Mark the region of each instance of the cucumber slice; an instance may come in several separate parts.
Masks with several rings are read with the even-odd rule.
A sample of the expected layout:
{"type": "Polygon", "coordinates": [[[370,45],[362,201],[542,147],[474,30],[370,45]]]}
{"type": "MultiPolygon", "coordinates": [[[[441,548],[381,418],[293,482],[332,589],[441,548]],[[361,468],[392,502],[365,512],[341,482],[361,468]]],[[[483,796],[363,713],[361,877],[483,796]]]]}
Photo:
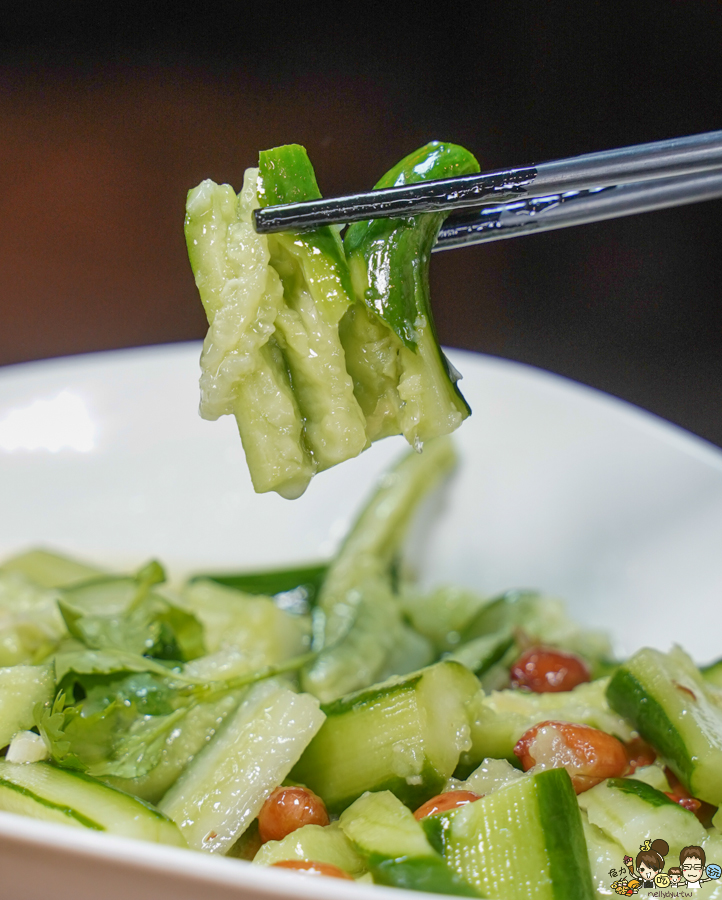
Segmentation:
{"type": "MultiPolygon", "coordinates": [[[[271,266],[278,272],[284,287],[284,305],[275,319],[276,335],[283,353],[304,424],[304,440],[320,471],[359,454],[368,444],[363,413],[354,395],[353,382],[346,369],[345,353],[339,335],[339,322],[353,301],[353,290],[338,229],[322,226],[308,233],[281,233],[268,236],[271,266]]],[[[260,206],[321,198],[313,168],[303,147],[293,144],[260,152],[257,187],[260,206]]]]}
{"type": "Polygon", "coordinates": [[[484,796],[502,788],[519,779],[525,777],[524,773],[510,764],[507,760],[488,758],[463,781],[453,778],[447,784],[445,791],[464,790],[474,792],[480,796],[484,796]]]}
{"type": "Polygon", "coordinates": [[[479,893],[448,867],[426,838],[423,828],[410,811],[389,791],[364,794],[342,813],[339,821],[344,833],[367,864],[375,883],[414,890],[478,898],[479,893]]]}
{"type": "MultiPolygon", "coordinates": [[[[356,295],[366,308],[355,308],[342,333],[350,372],[354,377],[357,395],[366,416],[369,436],[373,441],[390,433],[401,432],[414,447],[436,436],[452,432],[471,412],[456,385],[459,378],[442,353],[435,331],[429,297],[428,272],[431,250],[446,214],[438,213],[406,218],[379,219],[352,224],[343,238],[356,295]]],[[[478,163],[468,151],[450,143],[432,142],[404,158],[377,183],[376,189],[479,171],[478,163]]]]}
{"type": "Polygon", "coordinates": [[[612,892],[610,886],[615,879],[625,877],[628,871],[623,865],[623,861],[626,854],[622,846],[611,838],[598,827],[589,822],[586,812],[582,811],[582,822],[592,877],[593,887],[599,896],[609,896],[612,892]],[[611,875],[612,871],[617,871],[617,875],[611,875]]]}
{"type": "Polygon", "coordinates": [[[487,695],[479,693],[470,708],[472,747],[462,760],[466,772],[486,758],[502,758],[519,765],[512,750],[522,734],[538,722],[549,720],[586,724],[614,735],[625,741],[632,737],[632,728],[623,718],[611,709],[606,698],[607,678],[582,684],[567,692],[537,694],[519,690],[495,691],[487,695]]]}
{"type": "Polygon", "coordinates": [[[722,805],[722,701],[713,686],[706,682],[690,658],[676,646],[668,655],[652,649],[644,649],[636,653],[619,668],[610,681],[607,692],[610,707],[628,719],[639,732],[657,751],[693,796],[717,806],[722,805]]]}
{"type": "Polygon", "coordinates": [[[256,191],[257,169],[245,172],[243,189],[238,197],[229,185],[218,186],[208,179],[189,192],[186,207],[185,232],[189,258],[209,324],[201,359],[201,416],[213,420],[226,413],[235,415],[255,491],[276,491],[288,498],[301,496],[316,469],[303,440],[303,423],[281,350],[274,334],[276,317],[284,306],[283,287],[277,272],[269,265],[270,255],[267,238],[256,233],[251,222],[252,210],[258,206],[256,191]]]}
{"type": "Polygon", "coordinates": [[[5,561],[0,568],[4,572],[19,572],[37,585],[46,588],[63,588],[71,586],[92,578],[96,578],[104,574],[101,570],[70,558],[44,549],[38,548],[17,555],[5,561]]]}
{"type": "Polygon", "coordinates": [[[315,649],[321,650],[319,657],[302,673],[303,688],[327,703],[350,691],[363,688],[380,678],[385,661],[396,641],[394,634],[401,627],[401,611],[391,595],[391,571],[419,503],[453,469],[456,459],[450,440],[430,441],[422,454],[409,453],[388,473],[358,517],[328,571],[318,601],[315,620],[324,629],[317,637],[315,649]]]}
{"type": "Polygon", "coordinates": [[[54,675],[52,666],[34,666],[19,665],[0,669],[0,750],[8,745],[17,732],[28,730],[34,726],[34,710],[37,704],[43,705],[52,701],[55,687],[54,675]]]}
{"type": "Polygon", "coordinates": [[[557,598],[546,596],[533,591],[522,591],[514,590],[495,598],[485,604],[460,633],[462,641],[468,641],[478,637],[503,631],[519,629],[529,638],[535,642],[564,649],[581,655],[591,664],[593,677],[607,674],[612,664],[612,651],[608,636],[601,632],[583,629],[568,616],[563,602],[557,598]]]}
{"type": "Polygon", "coordinates": [[[440,849],[448,865],[462,878],[474,886],[485,896],[516,900],[592,900],[594,892],[580,811],[570,779],[565,769],[550,769],[521,779],[479,800],[449,812],[427,817],[422,824],[433,845],[440,849]]]}
{"type": "Polygon", "coordinates": [[[700,671],[702,675],[708,682],[718,688],[722,688],[722,659],[703,667],[700,671]]]}
{"type": "Polygon", "coordinates": [[[47,763],[13,764],[0,759],[0,809],[47,821],[60,822],[76,827],[83,827],[139,839],[178,846],[187,846],[183,836],[174,823],[152,806],[83,774],[57,768],[47,763]]]}
{"type": "Polygon", "coordinates": [[[444,661],[405,678],[398,678],[348,696],[322,707],[328,718],[293,770],[293,779],[306,785],[323,798],[330,812],[340,812],[366,791],[390,790],[407,805],[414,809],[439,792],[456,768],[460,754],[469,744],[467,706],[478,690],[478,682],[466,668],[455,662],[444,661]]]}
{"type": "Polygon", "coordinates": [[[504,658],[508,651],[515,647],[515,639],[510,632],[481,636],[465,643],[449,654],[447,658],[457,661],[469,668],[478,677],[485,675],[494,665],[504,658]]]}
{"type": "Polygon", "coordinates": [[[332,864],[356,878],[366,873],[366,866],[362,858],[355,850],[337,822],[327,826],[311,825],[303,826],[279,841],[269,841],[263,845],[253,858],[254,863],[267,866],[286,860],[301,860],[332,864]]]}
{"type": "Polygon", "coordinates": [[[20,664],[41,662],[48,657],[67,634],[67,629],[58,607],[59,591],[39,586],[21,572],[0,570],[0,666],[12,666],[20,664]]]}
{"type": "Polygon", "coordinates": [[[488,602],[487,598],[468,589],[456,586],[442,586],[428,593],[421,593],[412,587],[401,591],[399,599],[404,613],[417,631],[431,639],[439,652],[451,651],[457,648],[461,640],[461,633],[478,611],[488,602]]]}
{"type": "Polygon", "coordinates": [[[231,573],[202,573],[192,577],[191,583],[197,580],[209,580],[249,594],[258,594],[275,597],[276,604],[290,612],[306,612],[314,603],[325,578],[328,567],[327,562],[312,565],[257,572],[231,573]]]}
{"type": "Polygon", "coordinates": [[[159,804],[160,809],[179,825],[191,848],[225,854],[257,815],[270,792],[283,781],[325,719],[318,707],[318,701],[309,695],[294,693],[276,682],[264,682],[251,688],[242,704],[207,745],[193,760],[159,804]]]}
{"type": "Polygon", "coordinates": [[[247,672],[299,655],[308,649],[310,642],[310,621],[308,617],[289,614],[280,608],[270,597],[251,594],[207,580],[198,579],[186,586],[182,595],[183,606],[197,617],[203,626],[205,643],[208,653],[214,653],[223,647],[232,646],[239,649],[248,660],[247,672]]]}
{"type": "Polygon", "coordinates": [[[634,848],[646,839],[664,838],[669,844],[672,856],[688,845],[700,845],[706,835],[706,831],[693,813],[671,800],[662,792],[643,782],[632,779],[625,778],[607,780],[578,796],[579,805],[586,812],[590,822],[600,828],[610,837],[623,847],[634,848]]]}

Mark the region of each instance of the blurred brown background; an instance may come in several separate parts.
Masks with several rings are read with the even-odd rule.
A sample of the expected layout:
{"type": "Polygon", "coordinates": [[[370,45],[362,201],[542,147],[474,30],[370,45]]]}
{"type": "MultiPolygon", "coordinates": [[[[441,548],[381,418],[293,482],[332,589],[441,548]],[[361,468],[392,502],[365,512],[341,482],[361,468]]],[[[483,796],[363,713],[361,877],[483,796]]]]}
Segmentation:
{"type": "MultiPolygon", "coordinates": [[[[201,338],[205,322],[185,254],[182,226],[185,192],[206,176],[240,187],[244,168],[256,163],[257,150],[290,141],[306,145],[325,195],[368,188],[399,158],[432,138],[456,141],[476,153],[484,170],[722,128],[722,4],[709,0],[614,2],[508,2],[422,6],[211,3],[187,7],[169,3],[5,2],[0,30],[0,364],[112,348],[201,338]]],[[[438,328],[443,342],[538,365],[626,398],[722,445],[722,201],[437,255],[433,262],[432,287],[438,328]]]]}

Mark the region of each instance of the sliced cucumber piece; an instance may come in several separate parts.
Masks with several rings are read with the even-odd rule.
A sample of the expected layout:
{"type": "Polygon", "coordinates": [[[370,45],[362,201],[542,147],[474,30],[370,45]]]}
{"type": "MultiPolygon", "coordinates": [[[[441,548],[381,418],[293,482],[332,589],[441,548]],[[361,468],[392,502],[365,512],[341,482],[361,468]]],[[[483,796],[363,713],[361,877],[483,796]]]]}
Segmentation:
{"type": "Polygon", "coordinates": [[[0,570],[0,667],[41,662],[53,652],[62,639],[67,636],[67,629],[58,607],[59,591],[39,586],[21,572],[0,570]]]}
{"type": "Polygon", "coordinates": [[[366,863],[375,883],[407,889],[460,896],[479,897],[479,893],[447,866],[428,841],[423,828],[410,811],[389,791],[364,794],[342,813],[339,821],[343,832],[366,863]]]}
{"type": "Polygon", "coordinates": [[[447,863],[456,873],[486,896],[514,900],[592,900],[594,892],[580,811],[568,773],[563,769],[550,769],[534,775],[528,775],[481,799],[452,811],[428,817],[422,821],[432,844],[440,849],[447,863]]]}
{"type": "Polygon", "coordinates": [[[175,824],[154,807],[83,774],[57,768],[47,763],[13,764],[0,759],[0,809],[47,821],[60,822],[77,827],[83,827],[139,839],[178,846],[186,846],[186,842],[175,824]]]}
{"type": "Polygon", "coordinates": [[[722,701],[718,692],[703,677],[687,654],[676,646],[668,655],[652,649],[640,650],[624,663],[612,677],[607,690],[608,703],[614,710],[628,719],[639,732],[657,751],[693,796],[717,806],[722,805],[722,701]]]}
{"type": "Polygon", "coordinates": [[[210,654],[226,646],[235,646],[247,657],[250,671],[299,655],[309,648],[310,640],[310,621],[308,617],[293,615],[279,608],[271,597],[252,594],[205,579],[198,579],[186,586],[182,595],[183,605],[196,616],[203,625],[205,646],[210,654]]]}
{"type": "Polygon", "coordinates": [[[503,659],[509,650],[516,646],[515,640],[512,634],[508,632],[502,632],[498,634],[487,635],[479,637],[460,645],[457,649],[448,654],[448,658],[460,662],[480,677],[484,675],[496,664],[503,659]]]}
{"type": "Polygon", "coordinates": [[[323,706],[326,721],[293,770],[293,778],[309,787],[324,799],[330,812],[340,812],[366,791],[390,790],[407,805],[414,809],[440,791],[455,769],[461,752],[469,747],[467,706],[478,690],[478,683],[472,673],[458,663],[445,661],[403,678],[397,678],[323,706]]]}
{"type": "Polygon", "coordinates": [[[700,671],[706,681],[718,688],[722,688],[722,659],[704,667],[700,671]]]}
{"type": "Polygon", "coordinates": [[[420,501],[452,470],[456,459],[451,441],[441,440],[428,443],[422,454],[410,453],[388,472],[364,509],[360,513],[327,573],[315,611],[319,625],[315,649],[321,650],[317,659],[303,672],[303,688],[328,703],[352,690],[363,688],[378,679],[395,640],[392,634],[394,623],[401,624],[401,613],[391,594],[391,570],[420,501]],[[369,653],[373,653],[376,663],[369,665],[369,653]]]}
{"type": "Polygon", "coordinates": [[[455,778],[449,779],[445,791],[465,790],[473,792],[480,796],[484,796],[502,788],[519,779],[525,777],[523,772],[511,765],[506,759],[487,758],[462,782],[455,778]]]}
{"type": "Polygon", "coordinates": [[[693,813],[671,800],[662,792],[643,782],[632,779],[609,779],[578,795],[579,806],[586,811],[589,821],[622,846],[628,848],[636,847],[647,838],[652,839],[663,837],[669,844],[671,857],[686,845],[700,845],[706,835],[704,828],[693,813]]]}
{"type": "Polygon", "coordinates": [[[37,666],[18,665],[0,669],[0,750],[8,745],[15,734],[32,728],[34,724],[34,710],[37,704],[43,705],[52,701],[55,687],[54,675],[52,666],[37,666]]]}
{"type": "Polygon", "coordinates": [[[92,578],[96,578],[104,574],[101,570],[65,556],[44,549],[40,548],[24,552],[4,561],[0,569],[6,572],[19,572],[37,585],[46,588],[64,588],[92,578]]]}
{"type": "Polygon", "coordinates": [[[263,845],[253,858],[254,863],[269,866],[277,862],[289,860],[303,860],[331,864],[357,878],[366,873],[366,866],[363,859],[353,847],[337,822],[327,826],[311,825],[303,826],[279,841],[269,841],[263,845]]]}
{"type": "Polygon", "coordinates": [[[203,573],[193,576],[191,582],[198,580],[209,580],[246,593],[273,596],[278,606],[290,612],[306,612],[313,606],[326,574],[328,567],[327,562],[318,564],[255,572],[225,573],[203,573]]]}
{"type": "Polygon", "coordinates": [[[488,601],[484,596],[465,588],[456,586],[442,586],[428,593],[422,593],[414,587],[406,588],[400,592],[399,598],[403,611],[417,631],[431,639],[439,652],[456,650],[461,641],[461,633],[471,620],[488,601]]]}
{"type": "Polygon", "coordinates": [[[611,646],[607,635],[601,632],[583,629],[570,618],[562,601],[533,591],[522,591],[514,590],[495,598],[485,604],[460,633],[462,641],[468,641],[478,637],[506,630],[520,629],[527,637],[535,642],[567,650],[582,655],[591,665],[593,677],[604,675],[613,667],[611,646]]]}
{"type": "Polygon", "coordinates": [[[625,741],[632,737],[632,727],[609,707],[606,697],[607,678],[577,685],[572,691],[539,694],[518,690],[495,691],[487,695],[479,693],[475,699],[470,710],[472,747],[462,760],[466,772],[486,758],[503,758],[518,765],[513,749],[522,734],[538,722],[550,720],[586,724],[614,735],[625,741]]]}
{"type": "MultiPolygon", "coordinates": [[[[454,430],[471,412],[456,385],[459,378],[442,353],[436,334],[430,305],[428,275],[430,255],[445,213],[432,213],[409,218],[385,218],[351,224],[343,241],[357,297],[365,304],[365,310],[356,309],[342,331],[349,369],[354,377],[356,394],[367,418],[369,436],[372,440],[400,431],[413,446],[454,430]]],[[[432,142],[404,158],[375,185],[377,189],[478,171],[478,163],[468,151],[451,143],[432,142]]]]}
{"type": "Polygon", "coordinates": [[[589,822],[586,812],[582,811],[582,820],[584,835],[587,847],[593,886],[598,895],[603,897],[613,894],[610,885],[617,878],[626,877],[627,870],[623,868],[623,861],[626,854],[622,846],[598,827],[589,822]],[[612,871],[618,871],[617,875],[611,875],[612,871]]]}
{"type": "MultiPolygon", "coordinates": [[[[284,287],[284,305],[275,319],[276,335],[285,358],[304,425],[304,439],[316,464],[321,471],[358,454],[368,445],[363,414],[354,394],[353,382],[346,369],[346,359],[339,335],[339,322],[353,301],[353,289],[338,229],[322,226],[307,233],[280,233],[267,236],[271,266],[278,272],[284,287]]],[[[321,198],[313,168],[303,147],[293,144],[260,152],[257,187],[261,207],[278,204],[321,198]]]]}
{"type": "Polygon", "coordinates": [[[307,694],[296,694],[276,682],[263,682],[250,689],[242,704],[207,745],[193,760],[159,804],[160,809],[179,825],[191,848],[210,852],[227,853],[238,838],[257,815],[270,792],[284,780],[325,719],[316,699],[307,694]]]}
{"type": "Polygon", "coordinates": [[[276,491],[291,499],[303,493],[316,468],[304,444],[303,423],[280,347],[275,336],[275,319],[284,306],[283,287],[278,273],[271,267],[267,237],[257,234],[251,222],[252,210],[258,206],[256,191],[257,169],[248,169],[245,174],[243,188],[238,197],[229,185],[218,186],[208,179],[189,192],[186,207],[185,232],[189,258],[209,324],[201,359],[201,415],[211,420],[225,414],[235,415],[255,491],[276,491]]]}

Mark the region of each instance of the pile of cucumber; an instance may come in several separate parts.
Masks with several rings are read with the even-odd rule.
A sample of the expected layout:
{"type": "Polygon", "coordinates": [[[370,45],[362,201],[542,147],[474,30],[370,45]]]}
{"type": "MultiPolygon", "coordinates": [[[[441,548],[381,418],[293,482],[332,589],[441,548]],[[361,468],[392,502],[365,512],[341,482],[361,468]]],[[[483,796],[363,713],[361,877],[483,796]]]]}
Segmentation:
{"type": "MultiPolygon", "coordinates": [[[[83,828],[229,856],[264,866],[295,859],[331,864],[357,880],[437,893],[504,899],[576,900],[613,894],[611,875],[647,839],[665,838],[672,858],[685,846],[703,846],[709,862],[722,860],[721,816],[712,809],[722,804],[722,664],[700,671],[683,651],[642,650],[624,662],[615,661],[604,636],[576,627],[557,600],[525,590],[488,598],[453,586],[422,593],[404,563],[402,546],[421,499],[442,485],[456,464],[452,443],[444,437],[405,457],[382,478],[332,561],[273,572],[202,574],[173,589],[155,561],[131,575],[113,575],[43,550],[22,553],[0,567],[0,810],[83,828]],[[656,761],[577,794],[567,767],[535,767],[524,773],[514,747],[530,728],[548,721],[591,726],[628,744],[640,736],[656,751],[656,761]],[[257,815],[272,791],[281,785],[305,785],[323,799],[332,820],[328,826],[308,825],[258,848],[257,815]],[[585,659],[591,679],[567,691],[537,693],[510,686],[510,669],[529,645],[557,648],[585,659]],[[419,820],[412,813],[437,794],[472,790],[481,799],[419,820]],[[676,782],[709,811],[706,823],[673,799],[676,782]]],[[[704,895],[719,896],[719,881],[704,886],[704,895]]]]}
{"type": "MultiPolygon", "coordinates": [[[[471,412],[457,386],[459,376],[446,359],[437,341],[429,299],[428,271],[430,255],[445,213],[355,223],[341,240],[338,227],[324,226],[302,233],[257,234],[251,216],[258,207],[318,199],[321,195],[305,148],[294,144],[260,152],[259,167],[246,170],[242,192],[207,179],[187,194],[185,232],[190,262],[209,325],[201,359],[201,415],[211,420],[225,414],[235,415],[254,488],[259,492],[274,491],[291,500],[303,493],[313,475],[357,455],[380,438],[401,433],[417,450],[430,438],[452,433],[471,412]]],[[[380,188],[479,172],[479,164],[470,152],[452,143],[432,142],[403,159],[376,184],[380,188]]]]}

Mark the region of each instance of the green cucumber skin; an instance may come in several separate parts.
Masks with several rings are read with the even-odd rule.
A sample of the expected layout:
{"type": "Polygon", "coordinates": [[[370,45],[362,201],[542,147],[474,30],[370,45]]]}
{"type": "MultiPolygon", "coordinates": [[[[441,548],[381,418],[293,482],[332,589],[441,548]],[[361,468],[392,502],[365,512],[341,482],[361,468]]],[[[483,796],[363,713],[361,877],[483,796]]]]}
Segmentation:
{"type": "MultiPolygon", "coordinates": [[[[259,152],[259,176],[257,196],[261,208],[276,205],[320,199],[321,195],[312,165],[304,147],[296,144],[290,144],[259,152]]],[[[337,232],[329,226],[319,226],[308,232],[286,234],[298,248],[302,246],[308,255],[308,260],[312,268],[321,259],[332,268],[348,303],[353,296],[352,283],[342,244],[337,232]]]]}
{"type": "Polygon", "coordinates": [[[565,769],[559,768],[542,774],[552,777],[540,777],[538,784],[538,801],[547,851],[550,857],[567,856],[568,865],[551,867],[554,900],[566,900],[571,897],[580,900],[593,900],[595,895],[592,884],[591,870],[581,817],[573,787],[565,769]],[[573,800],[574,822],[570,824],[569,817],[560,813],[560,807],[565,806],[568,812],[573,800]]]}
{"type": "Polygon", "coordinates": [[[325,704],[321,704],[321,709],[328,718],[354,712],[375,702],[381,700],[385,701],[398,694],[408,692],[414,689],[423,676],[419,674],[400,681],[398,685],[364,689],[352,693],[325,704]]]}
{"type": "MultiPolygon", "coordinates": [[[[349,227],[344,240],[347,258],[364,259],[364,266],[374,256],[375,262],[369,275],[380,274],[378,283],[371,283],[363,299],[367,306],[387,323],[408,348],[415,351],[417,346],[414,323],[420,313],[426,316],[436,338],[428,302],[427,268],[430,252],[446,213],[432,213],[411,218],[384,218],[355,223],[349,227]]],[[[377,189],[480,172],[480,167],[473,155],[460,146],[449,143],[434,141],[418,149],[403,159],[384,175],[376,185],[377,189]]]]}
{"type": "Polygon", "coordinates": [[[678,805],[661,791],[644,782],[633,779],[623,778],[610,778],[605,782],[609,788],[618,790],[623,793],[631,794],[638,797],[650,806],[655,807],[670,805],[674,806],[678,805]]]}
{"type": "Polygon", "coordinates": [[[482,896],[475,889],[447,867],[441,858],[429,857],[409,859],[369,859],[369,868],[375,884],[439,894],[478,898],[482,896]]]}
{"type": "Polygon", "coordinates": [[[670,720],[661,704],[652,696],[626,666],[622,664],[613,675],[607,688],[607,699],[613,710],[630,720],[643,738],[655,747],[660,754],[672,764],[672,768],[685,784],[689,784],[694,770],[694,764],[676,727],[670,720]]]}
{"type": "Polygon", "coordinates": [[[309,606],[313,606],[316,597],[322,586],[328,567],[327,562],[314,565],[297,567],[259,572],[237,573],[202,573],[194,575],[189,581],[210,580],[225,586],[240,590],[246,593],[273,596],[291,591],[302,590],[309,606]]]}

